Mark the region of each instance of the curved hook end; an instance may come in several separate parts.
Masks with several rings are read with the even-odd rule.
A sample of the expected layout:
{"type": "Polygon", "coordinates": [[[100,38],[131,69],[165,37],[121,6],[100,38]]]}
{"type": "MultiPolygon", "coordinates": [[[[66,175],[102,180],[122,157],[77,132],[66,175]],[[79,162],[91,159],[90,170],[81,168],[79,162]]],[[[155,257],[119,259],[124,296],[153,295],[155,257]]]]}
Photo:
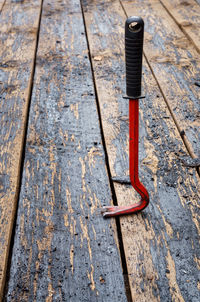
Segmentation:
{"type": "Polygon", "coordinates": [[[143,210],[148,206],[149,202],[149,196],[145,196],[145,198],[141,199],[139,203],[136,203],[132,205],[128,206],[107,206],[103,207],[102,212],[102,214],[104,218],[118,216],[130,214],[137,213],[143,210]]]}

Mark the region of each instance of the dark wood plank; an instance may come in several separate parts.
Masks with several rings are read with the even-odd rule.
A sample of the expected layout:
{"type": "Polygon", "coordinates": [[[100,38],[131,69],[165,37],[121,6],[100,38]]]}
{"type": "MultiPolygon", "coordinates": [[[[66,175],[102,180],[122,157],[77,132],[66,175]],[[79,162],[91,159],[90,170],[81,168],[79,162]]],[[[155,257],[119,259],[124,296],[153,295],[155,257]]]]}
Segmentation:
{"type": "Polygon", "coordinates": [[[69,1],[44,1],[35,78],[31,106],[21,193],[20,197],[18,215],[8,289],[5,301],[81,301],[126,301],[125,289],[117,242],[115,222],[103,219],[98,208],[111,202],[112,198],[105,163],[104,151],[102,145],[92,77],[85,34],[79,0],[69,1]]]}
{"type": "MultiPolygon", "coordinates": [[[[147,99],[140,101],[140,167],[141,179],[149,190],[151,202],[149,207],[141,214],[120,218],[121,227],[132,297],[132,301],[160,301],[164,302],[173,301],[199,301],[200,296],[199,287],[199,261],[200,257],[199,246],[199,179],[194,169],[184,167],[178,157],[185,155],[186,151],[163,98],[146,61],[144,59],[144,91],[147,99]]],[[[125,92],[124,43],[124,25],[126,17],[119,1],[101,1],[82,1],[84,9],[88,37],[100,107],[103,127],[112,177],[128,175],[128,101],[121,99],[125,92]]],[[[127,186],[114,183],[117,199],[119,205],[131,204],[137,201],[138,197],[134,190],[127,186]]]]}
{"type": "Polygon", "coordinates": [[[0,155],[0,195],[1,201],[0,224],[0,297],[2,294],[6,272],[6,268],[12,230],[19,190],[19,184],[21,161],[28,106],[32,81],[33,69],[36,41],[40,11],[41,0],[37,0],[32,3],[27,1],[21,2],[7,1],[3,8],[0,19],[0,89],[1,93],[0,100],[0,142],[1,146],[0,155]]]}
{"type": "Polygon", "coordinates": [[[200,29],[200,7],[198,3],[194,0],[160,0],[169,13],[174,19],[176,23],[180,26],[183,31],[196,47],[199,52],[200,50],[200,33],[199,35],[200,29]]]}
{"type": "Polygon", "coordinates": [[[143,16],[145,23],[145,54],[165,97],[178,121],[181,130],[184,130],[192,148],[197,157],[199,155],[200,145],[200,135],[199,114],[200,110],[199,105],[199,87],[194,84],[198,80],[200,71],[199,54],[194,47],[160,3],[159,0],[141,0],[139,6],[137,1],[133,2],[123,0],[122,2],[126,10],[129,15],[134,14],[143,16]]]}

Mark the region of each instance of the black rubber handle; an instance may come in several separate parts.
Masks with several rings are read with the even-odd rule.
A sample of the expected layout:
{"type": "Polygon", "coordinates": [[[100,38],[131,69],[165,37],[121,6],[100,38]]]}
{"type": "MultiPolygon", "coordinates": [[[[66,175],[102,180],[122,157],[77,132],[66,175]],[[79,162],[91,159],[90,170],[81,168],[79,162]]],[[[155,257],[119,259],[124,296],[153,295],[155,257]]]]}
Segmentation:
{"type": "Polygon", "coordinates": [[[144,25],[143,18],[134,16],[130,17],[126,20],[125,27],[125,48],[126,70],[126,93],[128,97],[132,99],[141,97],[141,88],[142,66],[142,59],[143,47],[144,25]]]}

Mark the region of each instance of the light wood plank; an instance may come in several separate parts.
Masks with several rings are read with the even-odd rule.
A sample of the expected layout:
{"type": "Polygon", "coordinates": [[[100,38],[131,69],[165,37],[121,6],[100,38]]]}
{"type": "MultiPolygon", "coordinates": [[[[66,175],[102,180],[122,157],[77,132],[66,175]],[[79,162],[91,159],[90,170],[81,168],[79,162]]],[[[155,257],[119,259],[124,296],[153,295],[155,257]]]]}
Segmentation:
{"type": "Polygon", "coordinates": [[[160,0],[162,4],[163,4],[170,14],[178,24],[186,35],[190,38],[198,50],[199,52],[200,50],[200,7],[198,3],[194,0],[160,0]]]}
{"type": "MultiPolygon", "coordinates": [[[[150,205],[142,214],[120,217],[121,227],[132,297],[132,301],[160,301],[164,302],[171,301],[198,301],[200,297],[198,276],[199,272],[199,179],[196,174],[195,170],[184,168],[179,159],[186,151],[157,85],[145,59],[144,61],[144,91],[146,95],[146,99],[140,102],[140,165],[141,179],[149,190],[151,201],[150,205]]],[[[84,12],[99,102],[110,167],[112,176],[119,176],[128,175],[128,101],[121,98],[125,93],[124,40],[124,25],[126,17],[119,1],[101,1],[83,1],[84,12]]],[[[137,201],[138,195],[129,187],[115,183],[116,194],[119,205],[131,204],[137,201]]]]}
{"type": "Polygon", "coordinates": [[[16,209],[19,190],[20,172],[23,146],[27,115],[28,106],[32,81],[33,64],[34,60],[41,1],[37,0],[33,2],[19,2],[7,1],[1,14],[0,21],[0,88],[1,92],[0,113],[0,141],[1,145],[0,156],[0,194],[1,202],[0,225],[0,296],[2,295],[4,284],[11,236],[16,209]]]}
{"type": "Polygon", "coordinates": [[[0,14],[1,12],[3,7],[6,0],[0,0],[0,14]]]}
{"type": "Polygon", "coordinates": [[[199,87],[194,84],[199,79],[200,63],[199,55],[193,45],[186,37],[158,0],[141,0],[139,6],[137,2],[132,2],[123,0],[122,2],[126,11],[130,15],[135,14],[143,17],[145,22],[145,44],[144,48],[145,54],[165,97],[178,121],[180,128],[185,131],[186,135],[195,154],[199,157],[200,143],[200,131],[199,114],[200,110],[199,105],[199,87]]]}
{"type": "Polygon", "coordinates": [[[104,220],[98,208],[111,202],[112,198],[105,163],[104,153],[101,138],[92,77],[84,28],[79,0],[69,1],[52,1],[44,1],[35,78],[31,105],[21,194],[19,204],[18,215],[8,289],[6,297],[7,301],[69,301],[73,302],[90,301],[126,301],[125,289],[116,236],[116,229],[114,221],[104,220]]]}

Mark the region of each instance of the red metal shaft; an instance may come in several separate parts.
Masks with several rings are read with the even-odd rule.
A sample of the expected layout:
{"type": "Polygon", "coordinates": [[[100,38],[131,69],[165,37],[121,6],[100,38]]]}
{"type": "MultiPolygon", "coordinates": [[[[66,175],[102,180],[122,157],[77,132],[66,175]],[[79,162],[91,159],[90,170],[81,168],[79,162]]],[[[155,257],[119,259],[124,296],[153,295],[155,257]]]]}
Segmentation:
{"type": "Polygon", "coordinates": [[[139,101],[138,99],[134,100],[130,99],[129,102],[129,139],[130,137],[129,146],[129,163],[130,177],[131,183],[135,190],[139,193],[141,197],[141,201],[137,205],[131,212],[135,212],[143,210],[149,203],[149,195],[146,189],[139,179],[138,163],[139,153],[139,101]]]}
{"type": "Polygon", "coordinates": [[[104,207],[105,211],[103,214],[104,217],[109,217],[122,215],[127,214],[135,213],[140,211],[147,207],[149,203],[149,195],[144,185],[140,182],[138,172],[139,142],[139,100],[137,99],[134,100],[130,99],[129,102],[129,136],[130,140],[129,145],[129,165],[130,177],[131,183],[135,190],[140,194],[141,198],[140,202],[134,204],[129,206],[112,206],[104,207]]]}

